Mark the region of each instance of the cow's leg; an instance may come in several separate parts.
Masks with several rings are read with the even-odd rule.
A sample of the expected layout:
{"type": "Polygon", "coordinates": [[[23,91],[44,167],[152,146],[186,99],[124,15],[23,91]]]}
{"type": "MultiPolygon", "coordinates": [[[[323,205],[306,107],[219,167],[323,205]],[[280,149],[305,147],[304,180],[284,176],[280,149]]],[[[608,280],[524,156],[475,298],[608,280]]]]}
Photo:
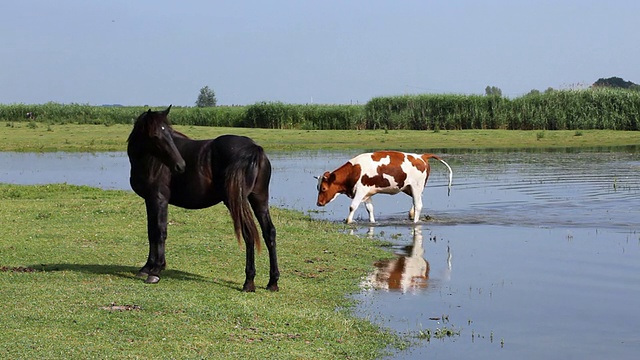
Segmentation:
{"type": "Polygon", "coordinates": [[[358,207],[362,201],[364,195],[356,193],[351,203],[349,210],[349,214],[346,220],[346,223],[349,224],[353,222],[353,220],[354,214],[358,207]]]}
{"type": "Polygon", "coordinates": [[[167,226],[168,204],[165,197],[160,194],[155,198],[145,200],[147,215],[147,225],[149,244],[149,253],[147,262],[139,271],[137,277],[147,277],[145,283],[157,283],[160,279],[160,272],[166,267],[165,252],[165,243],[167,235],[167,226]]]}
{"type": "Polygon", "coordinates": [[[406,194],[412,197],[412,206],[410,210],[409,211],[409,218],[413,220],[414,218],[415,220],[415,198],[413,195],[412,187],[410,185],[403,190],[402,191],[406,194]]]}
{"type": "Polygon", "coordinates": [[[369,221],[372,223],[376,222],[375,221],[374,214],[374,210],[372,202],[371,197],[364,201],[365,202],[365,206],[369,216],[369,221]]]}
{"type": "Polygon", "coordinates": [[[412,205],[413,215],[412,213],[413,222],[416,223],[419,221],[422,208],[422,196],[421,192],[417,191],[413,191],[412,195],[413,201],[413,207],[412,205]]]}

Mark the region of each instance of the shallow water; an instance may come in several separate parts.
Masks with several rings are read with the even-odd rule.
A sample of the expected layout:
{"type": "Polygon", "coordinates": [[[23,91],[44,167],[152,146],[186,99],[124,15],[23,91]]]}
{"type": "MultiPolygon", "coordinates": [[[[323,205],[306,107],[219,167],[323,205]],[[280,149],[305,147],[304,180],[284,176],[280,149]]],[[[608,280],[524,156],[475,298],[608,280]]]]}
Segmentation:
{"type": "MultiPolygon", "coordinates": [[[[435,161],[432,165],[432,176],[424,193],[424,214],[431,218],[415,226],[407,220],[410,197],[379,195],[373,198],[377,223],[370,226],[363,206],[357,212],[353,233],[384,238],[397,259],[373,265],[371,275],[362,280],[364,290],[355,297],[362,301],[357,310],[359,315],[414,337],[415,346],[394,356],[399,359],[434,357],[492,359],[595,358],[635,359],[640,351],[640,247],[640,156],[636,150],[622,149],[618,151],[570,153],[479,152],[443,155],[455,172],[451,196],[447,197],[445,167],[435,161]],[[454,329],[454,334],[443,339],[416,337],[439,328],[454,329]]],[[[63,182],[96,186],[108,189],[128,189],[128,162],[125,153],[77,154],[36,154],[0,153],[0,182],[29,184],[63,182]]],[[[274,169],[271,191],[272,205],[305,211],[315,218],[342,221],[348,213],[349,200],[343,195],[322,209],[316,207],[315,176],[338,167],[355,154],[336,152],[302,152],[289,154],[270,154],[274,169]]]]}

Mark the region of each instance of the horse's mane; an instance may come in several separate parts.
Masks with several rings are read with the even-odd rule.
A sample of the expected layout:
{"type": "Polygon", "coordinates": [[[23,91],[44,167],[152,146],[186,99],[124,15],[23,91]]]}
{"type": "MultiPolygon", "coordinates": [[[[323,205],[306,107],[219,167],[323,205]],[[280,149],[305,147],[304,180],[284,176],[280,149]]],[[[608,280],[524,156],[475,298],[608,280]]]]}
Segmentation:
{"type": "Polygon", "coordinates": [[[190,138],[186,135],[176,130],[171,127],[172,132],[174,136],[182,137],[183,138],[189,139],[190,138]]]}

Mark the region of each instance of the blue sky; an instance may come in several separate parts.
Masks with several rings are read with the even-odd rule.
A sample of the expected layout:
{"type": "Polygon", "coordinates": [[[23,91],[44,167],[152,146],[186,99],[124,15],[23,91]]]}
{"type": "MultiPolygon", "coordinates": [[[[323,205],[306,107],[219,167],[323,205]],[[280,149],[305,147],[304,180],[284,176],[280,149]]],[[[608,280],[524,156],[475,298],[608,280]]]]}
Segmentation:
{"type": "Polygon", "coordinates": [[[487,85],[499,87],[506,96],[515,97],[536,89],[588,86],[599,78],[615,76],[640,84],[640,30],[640,1],[633,0],[449,1],[345,1],[334,0],[312,1],[210,1],[118,0],[100,1],[78,0],[5,0],[0,7],[0,104],[44,102],[165,106],[169,104],[185,106],[193,105],[201,88],[206,85],[213,89],[220,105],[244,105],[262,101],[281,101],[286,103],[361,104],[376,96],[424,93],[482,94],[487,85]]]}

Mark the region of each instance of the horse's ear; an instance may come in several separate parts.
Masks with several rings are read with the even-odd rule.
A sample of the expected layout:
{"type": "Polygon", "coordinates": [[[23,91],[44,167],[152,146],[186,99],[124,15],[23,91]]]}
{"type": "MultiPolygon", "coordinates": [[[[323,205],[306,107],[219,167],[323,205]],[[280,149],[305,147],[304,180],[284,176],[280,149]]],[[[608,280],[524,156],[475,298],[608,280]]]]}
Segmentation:
{"type": "Polygon", "coordinates": [[[163,112],[166,116],[168,114],[172,106],[173,105],[169,105],[169,107],[163,112]]]}
{"type": "Polygon", "coordinates": [[[152,111],[150,107],[147,112],[147,114],[150,114],[152,111]]]}

